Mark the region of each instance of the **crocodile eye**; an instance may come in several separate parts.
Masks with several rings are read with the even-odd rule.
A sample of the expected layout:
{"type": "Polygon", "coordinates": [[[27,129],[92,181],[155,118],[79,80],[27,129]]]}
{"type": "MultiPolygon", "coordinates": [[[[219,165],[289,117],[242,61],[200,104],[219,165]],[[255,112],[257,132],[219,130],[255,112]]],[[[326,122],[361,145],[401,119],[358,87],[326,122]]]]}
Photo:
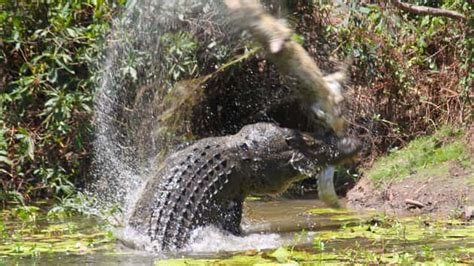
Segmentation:
{"type": "Polygon", "coordinates": [[[312,146],[316,145],[316,143],[315,139],[311,136],[309,136],[305,134],[302,135],[303,141],[307,144],[305,145],[312,146]]]}

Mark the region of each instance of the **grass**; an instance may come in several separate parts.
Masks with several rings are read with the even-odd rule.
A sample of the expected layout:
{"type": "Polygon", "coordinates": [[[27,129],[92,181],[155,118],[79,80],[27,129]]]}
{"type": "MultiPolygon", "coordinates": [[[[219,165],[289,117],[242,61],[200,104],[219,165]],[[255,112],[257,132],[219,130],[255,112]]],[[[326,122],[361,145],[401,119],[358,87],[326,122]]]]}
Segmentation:
{"type": "Polygon", "coordinates": [[[405,147],[401,149],[392,151],[388,155],[378,159],[371,168],[365,171],[367,177],[376,183],[383,180],[400,180],[414,174],[422,174],[429,175],[446,173],[450,168],[443,164],[448,161],[457,161],[462,167],[467,167],[472,164],[472,156],[470,156],[462,140],[464,133],[462,130],[453,128],[448,126],[444,126],[432,135],[420,137],[412,141],[405,147]]]}

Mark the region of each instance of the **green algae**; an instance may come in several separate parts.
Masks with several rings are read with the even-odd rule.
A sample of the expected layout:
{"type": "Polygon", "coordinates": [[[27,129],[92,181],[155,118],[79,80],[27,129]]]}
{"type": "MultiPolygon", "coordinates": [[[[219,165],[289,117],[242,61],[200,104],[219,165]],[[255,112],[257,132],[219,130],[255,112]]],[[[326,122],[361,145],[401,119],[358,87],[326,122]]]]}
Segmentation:
{"type": "Polygon", "coordinates": [[[367,214],[362,218],[353,211],[326,209],[313,209],[307,212],[314,214],[332,214],[337,219],[351,221],[351,223],[343,223],[338,230],[323,230],[315,233],[313,242],[311,247],[288,246],[266,251],[255,251],[253,255],[248,252],[238,254],[222,259],[201,259],[185,258],[174,260],[158,260],[155,265],[325,265],[358,264],[435,265],[469,264],[473,262],[474,252],[474,224],[455,220],[437,220],[427,217],[411,217],[397,218],[384,215],[367,214]]]}
{"type": "Polygon", "coordinates": [[[331,221],[346,222],[356,222],[362,220],[366,220],[374,216],[376,212],[372,210],[367,210],[361,211],[345,209],[341,208],[339,209],[333,208],[313,208],[304,212],[311,215],[314,215],[328,217],[331,221]]]}
{"type": "Polygon", "coordinates": [[[332,215],[335,214],[339,214],[343,215],[350,214],[354,214],[358,212],[354,210],[343,209],[327,208],[314,208],[316,209],[311,209],[306,211],[306,213],[315,215],[328,214],[332,215]]]}
{"type": "Polygon", "coordinates": [[[220,265],[279,265],[307,265],[325,261],[336,260],[338,256],[334,254],[327,253],[313,254],[309,252],[301,251],[293,251],[284,247],[281,247],[276,250],[268,252],[257,252],[253,255],[235,255],[225,259],[194,259],[190,258],[186,259],[182,259],[160,260],[156,261],[155,265],[160,266],[168,265],[170,266],[193,265],[220,265]]]}
{"type": "MultiPolygon", "coordinates": [[[[320,230],[311,233],[314,239],[311,243],[299,244],[296,240],[294,246],[283,246],[270,250],[249,250],[231,254],[214,254],[212,258],[182,258],[165,260],[150,258],[157,265],[309,265],[374,264],[415,265],[419,264],[434,265],[472,264],[474,255],[474,224],[454,219],[443,220],[426,217],[411,217],[397,218],[372,212],[361,212],[349,210],[324,209],[310,209],[304,213],[321,217],[323,221],[337,221],[338,228],[320,230]]],[[[27,224],[10,212],[2,211],[0,223],[0,259],[7,257],[51,257],[69,255],[108,256],[114,258],[131,256],[129,253],[115,251],[116,242],[112,234],[99,226],[98,221],[84,217],[64,220],[46,219],[41,211],[37,211],[35,221],[27,224]]]]}
{"type": "Polygon", "coordinates": [[[259,201],[261,200],[261,197],[255,196],[247,196],[245,199],[246,202],[259,201]]]}
{"type": "Polygon", "coordinates": [[[189,265],[330,265],[353,264],[379,264],[402,265],[441,265],[464,264],[471,264],[473,255],[472,250],[462,248],[452,252],[436,250],[427,245],[415,248],[406,247],[398,251],[392,251],[378,252],[362,246],[356,241],[351,248],[345,248],[340,250],[334,249],[330,251],[319,252],[315,250],[293,250],[290,248],[281,247],[273,251],[261,252],[257,252],[253,255],[235,255],[225,259],[197,259],[187,258],[156,261],[155,265],[168,265],[172,266],[189,265]]]}
{"type": "Polygon", "coordinates": [[[192,265],[200,266],[203,265],[271,265],[274,261],[271,259],[264,258],[261,253],[256,255],[236,255],[226,259],[180,259],[162,260],[158,260],[154,265],[161,266],[171,266],[192,265]]]}
{"type": "Polygon", "coordinates": [[[115,239],[111,233],[100,229],[96,221],[86,217],[81,217],[70,220],[48,219],[47,214],[36,207],[29,207],[22,206],[8,210],[3,210],[0,214],[0,233],[2,237],[0,240],[0,256],[37,256],[41,254],[61,253],[74,254],[88,254],[100,251],[112,250],[115,245],[115,239]],[[86,224],[87,229],[80,230],[78,229],[86,224]]]}

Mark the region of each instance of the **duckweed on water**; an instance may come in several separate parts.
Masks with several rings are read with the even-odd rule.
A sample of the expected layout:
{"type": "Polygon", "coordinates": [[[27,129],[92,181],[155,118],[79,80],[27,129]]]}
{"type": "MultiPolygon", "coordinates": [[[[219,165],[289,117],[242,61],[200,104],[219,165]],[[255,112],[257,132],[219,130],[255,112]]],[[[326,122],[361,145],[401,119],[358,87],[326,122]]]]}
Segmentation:
{"type": "Polygon", "coordinates": [[[317,208],[315,209],[311,209],[307,211],[306,212],[310,214],[319,215],[323,215],[328,214],[330,215],[337,214],[345,215],[350,214],[354,214],[358,212],[354,210],[339,209],[329,208],[317,208]]]}
{"type": "Polygon", "coordinates": [[[257,252],[253,255],[236,255],[226,259],[180,259],[162,260],[156,261],[155,265],[167,265],[171,266],[192,265],[330,265],[353,264],[383,264],[410,265],[423,263],[429,265],[473,264],[474,262],[467,249],[458,249],[457,251],[440,253],[436,251],[430,246],[425,246],[418,252],[410,250],[411,251],[377,253],[372,250],[366,249],[362,247],[356,241],[354,249],[345,249],[341,251],[324,252],[316,253],[309,251],[300,251],[282,247],[274,251],[266,252],[257,252]]]}
{"type": "Polygon", "coordinates": [[[37,256],[44,253],[67,253],[80,254],[111,250],[113,249],[115,240],[111,232],[99,227],[94,219],[83,217],[79,217],[75,219],[48,219],[46,213],[41,211],[38,207],[32,206],[22,206],[9,210],[5,210],[0,213],[0,256],[37,256]]]}
{"type": "Polygon", "coordinates": [[[420,263],[432,265],[467,264],[474,264],[474,224],[461,222],[456,220],[440,221],[422,217],[397,219],[383,215],[373,216],[369,219],[361,219],[357,213],[340,210],[315,209],[307,212],[312,213],[323,214],[332,213],[338,216],[344,215],[349,221],[352,216],[352,222],[344,224],[339,230],[328,230],[316,232],[312,246],[281,247],[275,250],[263,251],[249,251],[235,255],[225,259],[197,259],[187,258],[157,261],[155,265],[325,265],[346,263],[351,264],[415,264],[420,263]]]}
{"type": "MultiPolygon", "coordinates": [[[[341,226],[337,229],[316,231],[313,242],[309,244],[297,244],[293,246],[284,246],[271,250],[249,250],[236,253],[226,258],[187,258],[160,260],[153,256],[149,257],[157,265],[296,265],[367,264],[405,264],[428,263],[433,265],[460,264],[474,264],[474,224],[455,220],[436,220],[424,217],[406,218],[397,219],[392,217],[370,213],[360,213],[352,211],[325,209],[313,209],[305,212],[309,215],[315,215],[337,220],[341,226]]],[[[1,212],[0,229],[0,265],[2,258],[37,257],[46,254],[107,254],[113,258],[123,258],[135,255],[117,253],[115,240],[111,233],[97,225],[97,220],[85,217],[70,219],[47,219],[46,214],[39,209],[27,208],[34,217],[24,216],[28,211],[13,210],[1,212]]]]}

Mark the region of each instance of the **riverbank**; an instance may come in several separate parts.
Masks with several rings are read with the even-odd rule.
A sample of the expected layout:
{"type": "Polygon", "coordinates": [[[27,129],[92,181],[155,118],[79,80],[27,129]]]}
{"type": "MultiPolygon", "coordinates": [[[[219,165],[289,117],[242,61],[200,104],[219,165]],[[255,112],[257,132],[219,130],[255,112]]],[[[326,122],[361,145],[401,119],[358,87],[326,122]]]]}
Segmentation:
{"type": "Polygon", "coordinates": [[[461,130],[446,127],[439,130],[434,135],[419,138],[408,144],[405,148],[391,152],[390,154],[377,160],[371,169],[364,169],[364,176],[347,195],[349,207],[359,209],[370,208],[396,215],[418,214],[432,214],[456,218],[472,219],[474,202],[474,169],[473,165],[474,159],[474,127],[461,130]]]}

